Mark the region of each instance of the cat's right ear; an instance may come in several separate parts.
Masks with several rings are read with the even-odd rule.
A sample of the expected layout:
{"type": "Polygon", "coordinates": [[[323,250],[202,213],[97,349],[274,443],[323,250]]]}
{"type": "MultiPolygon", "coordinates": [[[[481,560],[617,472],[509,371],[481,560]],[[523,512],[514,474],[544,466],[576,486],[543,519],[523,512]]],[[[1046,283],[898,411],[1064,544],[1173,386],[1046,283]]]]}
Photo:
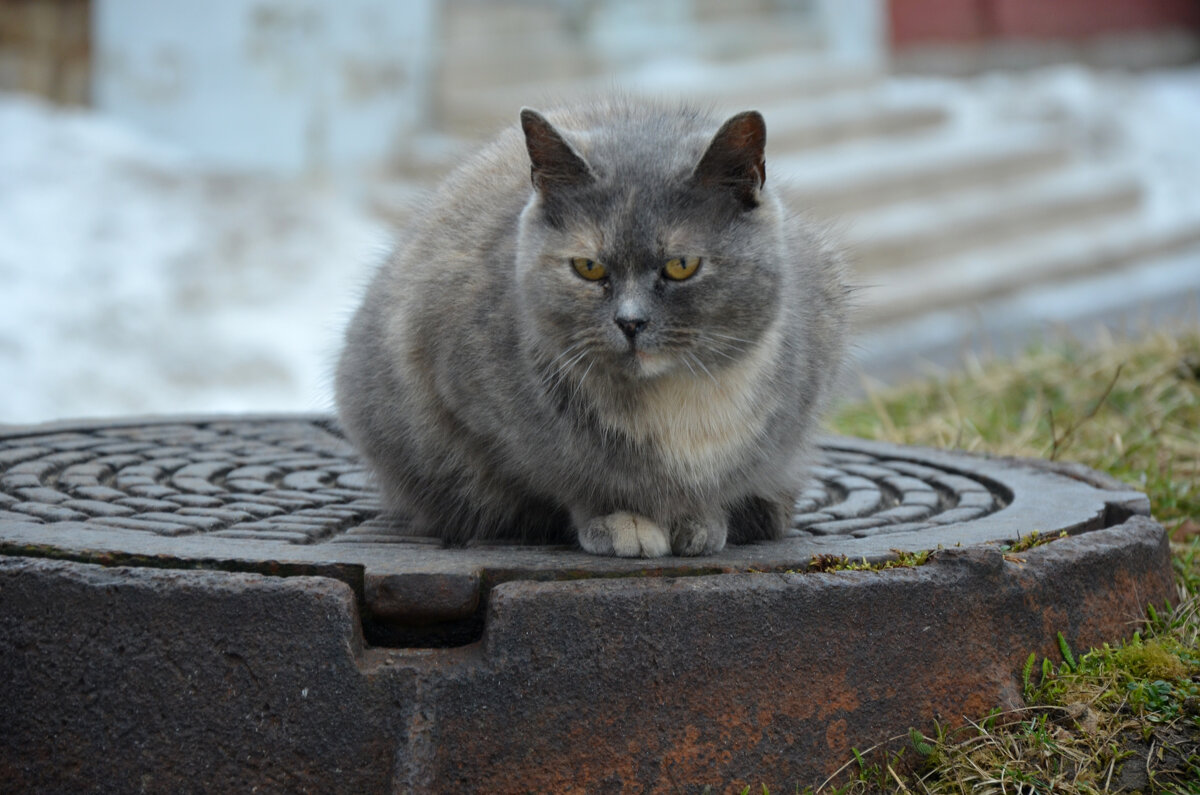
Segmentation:
{"type": "Polygon", "coordinates": [[[531,160],[531,180],[535,189],[543,195],[555,188],[587,184],[595,179],[593,172],[580,154],[566,141],[555,127],[538,112],[525,107],[520,114],[521,125],[525,135],[527,149],[531,160]]]}
{"type": "Polygon", "coordinates": [[[717,132],[695,170],[694,177],[700,185],[730,191],[747,209],[758,205],[760,192],[765,182],[765,162],[764,153],[766,137],[765,122],[758,111],[746,111],[729,118],[717,132]]]}

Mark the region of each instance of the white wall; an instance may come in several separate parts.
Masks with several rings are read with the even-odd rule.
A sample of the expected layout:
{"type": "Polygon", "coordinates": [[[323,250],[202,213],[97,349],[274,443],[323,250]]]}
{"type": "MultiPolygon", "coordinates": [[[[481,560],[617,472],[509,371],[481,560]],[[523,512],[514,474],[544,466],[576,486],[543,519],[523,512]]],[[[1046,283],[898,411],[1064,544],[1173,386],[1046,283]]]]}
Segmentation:
{"type": "Polygon", "coordinates": [[[883,66],[887,55],[887,26],[885,0],[812,0],[825,36],[829,51],[840,59],[877,66],[883,66]]]}
{"type": "Polygon", "coordinates": [[[183,144],[212,164],[290,174],[369,169],[388,158],[425,117],[435,43],[437,0],[95,0],[93,26],[97,53],[93,95],[97,106],[160,137],[183,144]]]}

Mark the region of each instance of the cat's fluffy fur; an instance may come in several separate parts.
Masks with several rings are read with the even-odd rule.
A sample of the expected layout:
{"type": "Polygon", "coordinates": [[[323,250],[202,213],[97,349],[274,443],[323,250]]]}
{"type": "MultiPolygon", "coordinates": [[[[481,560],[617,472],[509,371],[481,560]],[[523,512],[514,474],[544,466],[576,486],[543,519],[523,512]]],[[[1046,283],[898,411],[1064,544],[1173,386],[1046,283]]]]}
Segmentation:
{"type": "Polygon", "coordinates": [[[782,537],[801,481],[814,418],[840,368],[846,334],[846,298],[839,257],[810,226],[786,211],[764,178],[762,117],[750,111],[720,124],[699,111],[619,100],[539,114],[531,112],[448,178],[371,284],[349,328],[336,379],[341,424],[369,462],[389,508],[411,516],[420,529],[456,544],[474,539],[579,542],[589,552],[630,556],[691,555],[718,552],[726,543],[782,537]],[[666,278],[663,265],[671,258],[701,256],[700,270],[682,282],[666,278]],[[590,282],[572,268],[572,258],[592,260],[607,269],[607,277],[590,282]]]}

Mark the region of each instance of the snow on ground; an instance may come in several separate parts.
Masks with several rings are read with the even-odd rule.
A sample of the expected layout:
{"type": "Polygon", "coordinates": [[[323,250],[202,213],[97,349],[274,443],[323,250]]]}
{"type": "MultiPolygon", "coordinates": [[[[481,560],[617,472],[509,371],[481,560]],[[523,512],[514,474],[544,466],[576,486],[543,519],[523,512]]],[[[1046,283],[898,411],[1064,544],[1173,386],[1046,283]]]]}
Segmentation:
{"type": "MultiPolygon", "coordinates": [[[[387,249],[386,230],[365,211],[331,189],[315,185],[201,170],[188,156],[93,113],[55,109],[26,98],[0,94],[0,425],[82,416],[219,411],[327,410],[331,405],[329,377],[343,327],[374,264],[387,249]]],[[[1059,116],[1101,151],[1130,159],[1145,178],[1148,207],[1163,218],[1200,212],[1200,68],[1141,76],[1094,74],[1080,68],[1065,67],[1018,75],[998,75],[944,84],[969,123],[1059,116]]]]}
{"type": "Polygon", "coordinates": [[[187,157],[95,114],[55,109],[29,99],[5,95],[0,98],[0,425],[81,416],[199,411],[324,410],[330,406],[328,379],[341,328],[384,241],[381,228],[345,201],[315,187],[244,176],[221,175],[194,169],[187,157]]]}

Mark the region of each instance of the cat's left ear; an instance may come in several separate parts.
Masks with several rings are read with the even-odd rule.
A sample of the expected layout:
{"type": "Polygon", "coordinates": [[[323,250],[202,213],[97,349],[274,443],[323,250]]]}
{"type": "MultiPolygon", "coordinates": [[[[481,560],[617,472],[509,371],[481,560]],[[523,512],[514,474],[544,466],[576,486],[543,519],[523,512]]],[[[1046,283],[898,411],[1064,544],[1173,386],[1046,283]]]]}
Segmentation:
{"type": "Polygon", "coordinates": [[[587,184],[595,179],[593,172],[583,158],[547,119],[533,109],[525,108],[519,114],[531,163],[531,180],[536,190],[544,196],[548,190],[559,187],[587,184]]]}
{"type": "Polygon", "coordinates": [[[758,205],[760,192],[765,183],[765,121],[758,111],[746,111],[733,116],[725,122],[715,135],[693,173],[693,178],[702,186],[729,190],[748,208],[758,205]]]}

